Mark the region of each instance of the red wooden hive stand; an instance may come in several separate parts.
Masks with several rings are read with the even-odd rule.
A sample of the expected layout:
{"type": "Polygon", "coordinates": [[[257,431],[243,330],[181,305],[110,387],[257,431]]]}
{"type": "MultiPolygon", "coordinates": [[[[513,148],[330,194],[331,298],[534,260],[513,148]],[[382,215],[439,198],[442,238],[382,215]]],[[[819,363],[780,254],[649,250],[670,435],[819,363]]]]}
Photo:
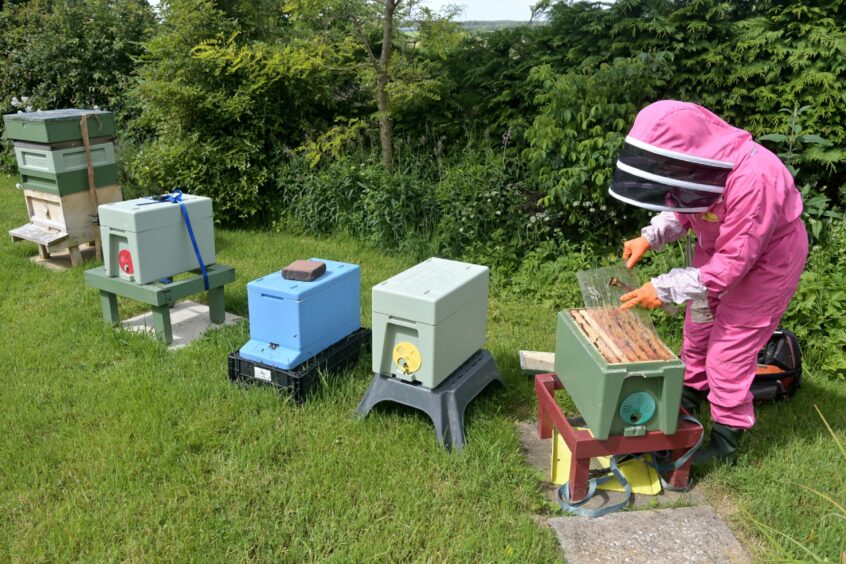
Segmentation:
{"type": "MultiPolygon", "coordinates": [[[[703,432],[702,427],[686,420],[680,420],[675,435],[666,435],[659,431],[653,431],[639,437],[626,437],[622,435],[614,435],[605,440],[596,440],[588,430],[577,430],[564,414],[554,398],[554,390],[565,389],[557,374],[536,374],[535,383],[535,391],[538,401],[538,434],[541,439],[551,438],[553,426],[563,438],[572,454],[572,462],[570,466],[569,486],[572,502],[578,502],[585,498],[588,492],[589,472],[591,458],[602,456],[609,456],[664,451],[670,451],[670,461],[675,461],[691,448],[697,444],[703,432]]],[[[672,487],[685,488],[689,484],[690,460],[664,477],[672,487]]]]}

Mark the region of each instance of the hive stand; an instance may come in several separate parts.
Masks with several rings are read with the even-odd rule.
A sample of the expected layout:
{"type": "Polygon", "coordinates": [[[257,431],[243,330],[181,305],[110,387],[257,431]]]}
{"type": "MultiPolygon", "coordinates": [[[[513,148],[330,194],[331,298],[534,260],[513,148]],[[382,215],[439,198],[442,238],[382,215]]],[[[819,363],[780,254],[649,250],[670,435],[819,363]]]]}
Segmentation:
{"type": "Polygon", "coordinates": [[[494,381],[505,384],[489,351],[479,350],[436,388],[430,389],[392,377],[376,374],[368,390],[361,401],[356,411],[357,417],[365,417],[377,403],[390,401],[418,409],[427,414],[433,422],[438,440],[449,450],[453,448],[460,450],[466,444],[464,432],[464,416],[467,405],[483,390],[494,381]]]}
{"type": "MultiPolygon", "coordinates": [[[[628,437],[621,435],[612,435],[604,440],[598,440],[589,431],[573,429],[580,423],[575,417],[571,421],[563,413],[554,396],[554,391],[564,389],[563,385],[556,374],[538,374],[535,378],[535,391],[538,401],[538,434],[541,439],[551,438],[553,426],[564,440],[572,455],[572,462],[570,466],[569,485],[571,500],[576,503],[588,496],[590,461],[594,457],[666,451],[670,451],[670,462],[677,460],[698,443],[703,432],[703,427],[680,418],[675,435],[666,435],[660,431],[652,431],[642,436],[628,437]]],[[[688,486],[691,461],[689,459],[685,464],[669,473],[666,480],[673,488],[684,488],[688,486]]]]}
{"type": "MultiPolygon", "coordinates": [[[[154,327],[157,338],[168,344],[172,343],[172,335],[170,309],[179,299],[205,291],[203,279],[199,271],[192,271],[193,277],[168,283],[156,282],[142,285],[115,277],[108,277],[103,266],[85,271],[85,285],[99,289],[104,320],[113,325],[118,325],[120,321],[117,300],[117,296],[127,297],[151,305],[154,327]]],[[[219,324],[225,322],[225,308],[224,285],[235,280],[235,268],[221,264],[207,265],[209,286],[208,295],[210,322],[219,324]]]]}

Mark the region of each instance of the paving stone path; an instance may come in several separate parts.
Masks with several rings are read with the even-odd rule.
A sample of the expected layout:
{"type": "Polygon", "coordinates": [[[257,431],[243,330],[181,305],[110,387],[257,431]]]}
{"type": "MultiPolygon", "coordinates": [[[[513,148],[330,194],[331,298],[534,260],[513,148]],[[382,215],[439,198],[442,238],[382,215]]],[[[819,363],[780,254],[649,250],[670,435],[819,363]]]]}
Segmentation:
{"type": "MultiPolygon", "coordinates": [[[[574,516],[562,516],[549,519],[548,524],[555,532],[568,563],[618,562],[651,562],[684,563],[691,562],[730,563],[751,562],[749,555],[712,507],[707,504],[701,492],[695,486],[690,492],[678,493],[667,492],[657,496],[633,496],[632,508],[598,518],[574,516]]],[[[551,439],[542,440],[537,437],[535,423],[521,421],[517,426],[524,452],[530,463],[549,477],[551,439]]],[[[622,493],[601,491],[585,506],[593,510],[623,500],[622,493]]],[[[546,483],[546,491],[549,498],[556,502],[557,486],[546,483]]]]}

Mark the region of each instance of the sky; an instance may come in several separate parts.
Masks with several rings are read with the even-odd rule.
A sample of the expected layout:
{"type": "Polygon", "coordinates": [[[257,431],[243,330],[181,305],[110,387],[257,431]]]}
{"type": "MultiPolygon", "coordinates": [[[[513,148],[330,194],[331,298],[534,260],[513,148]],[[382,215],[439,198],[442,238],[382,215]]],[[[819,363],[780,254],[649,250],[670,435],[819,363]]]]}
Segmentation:
{"type": "MultiPolygon", "coordinates": [[[[496,20],[509,20],[528,21],[531,15],[530,6],[535,4],[538,0],[423,0],[423,5],[436,9],[440,9],[447,5],[457,5],[465,7],[464,11],[457,19],[464,21],[473,20],[487,21],[496,20]]],[[[160,0],[148,0],[151,5],[158,6],[160,0]]]]}
{"type": "Polygon", "coordinates": [[[429,7],[438,9],[445,5],[454,4],[466,7],[464,11],[457,19],[461,20],[481,20],[485,21],[496,20],[511,20],[528,21],[531,15],[530,6],[535,4],[538,0],[424,0],[423,4],[429,7]]]}

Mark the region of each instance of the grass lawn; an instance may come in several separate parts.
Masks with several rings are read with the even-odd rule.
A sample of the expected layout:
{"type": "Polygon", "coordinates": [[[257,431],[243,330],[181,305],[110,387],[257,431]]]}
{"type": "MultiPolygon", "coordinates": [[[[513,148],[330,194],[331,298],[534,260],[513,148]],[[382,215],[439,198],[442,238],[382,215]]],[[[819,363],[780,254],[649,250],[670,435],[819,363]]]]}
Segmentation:
{"type": "MultiPolygon", "coordinates": [[[[333,558],[337,560],[410,560],[550,561],[560,559],[553,535],[537,518],[554,512],[537,486],[539,476],[522,458],[513,421],[532,417],[535,405],[530,379],[519,372],[518,348],[553,350],[555,308],[523,298],[491,296],[488,343],[509,386],[505,391],[494,387],[468,409],[466,450],[450,455],[436,444],[433,428],[424,416],[404,408],[379,409],[362,422],[351,417],[370,380],[369,357],[300,408],[264,388],[241,389],[228,383],[225,356],[247,341],[247,324],[215,330],[187,348],[173,352],[145,336],[114,330],[103,323],[96,291],[83,287],[83,267],[58,274],[29,263],[35,245],[15,243],[0,237],[0,365],[8,368],[0,373],[0,560],[293,560],[333,558]]],[[[760,425],[747,438],[748,453],[737,467],[719,469],[701,479],[709,496],[760,557],[809,557],[802,549],[779,537],[774,545],[751,520],[788,532],[819,556],[835,559],[846,547],[846,521],[832,517],[832,506],[794,483],[812,485],[842,503],[846,495],[844,462],[811,405],[818,405],[842,440],[846,441],[845,385],[813,378],[813,368],[797,400],[760,410],[760,425]]],[[[228,310],[246,316],[246,283],[297,258],[316,256],[362,264],[362,320],[369,326],[369,287],[416,262],[412,258],[386,255],[349,238],[313,239],[282,234],[218,229],[218,260],[237,267],[237,281],[226,288],[228,310]]],[[[27,222],[23,198],[10,177],[0,177],[0,230],[4,231],[27,222]]],[[[141,304],[121,301],[123,318],[143,311],[141,304]]]]}

